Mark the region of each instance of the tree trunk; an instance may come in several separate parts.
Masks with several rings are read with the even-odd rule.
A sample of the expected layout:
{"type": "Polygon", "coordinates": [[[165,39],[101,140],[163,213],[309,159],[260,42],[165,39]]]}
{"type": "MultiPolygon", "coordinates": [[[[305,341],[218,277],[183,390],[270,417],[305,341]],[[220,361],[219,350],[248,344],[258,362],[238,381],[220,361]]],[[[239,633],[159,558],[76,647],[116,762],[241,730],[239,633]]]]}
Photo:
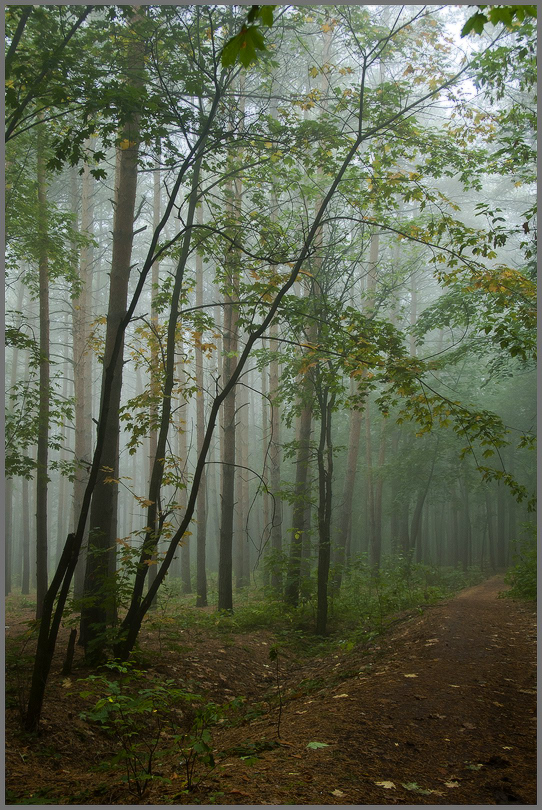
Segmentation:
{"type": "MultiPolygon", "coordinates": [[[[13,478],[7,478],[5,484],[5,592],[6,596],[10,593],[12,588],[13,560],[13,478]]],[[[16,345],[12,352],[11,368],[9,386],[9,391],[13,391],[14,387],[17,382],[17,374],[19,363],[19,351],[16,345]]],[[[16,306],[18,314],[23,312],[25,287],[24,283],[20,281],[16,306]]],[[[21,319],[20,315],[17,317],[16,326],[20,325],[21,319]]]]}
{"type": "Polygon", "coordinates": [[[235,533],[236,543],[236,589],[241,589],[249,585],[249,571],[247,563],[248,535],[247,526],[249,506],[248,487],[248,390],[242,383],[238,388],[237,395],[237,403],[238,425],[236,447],[236,490],[237,494],[236,513],[236,529],[235,533]]]}
{"type": "MultiPolygon", "coordinates": [[[[183,406],[179,412],[185,417],[180,419],[180,423],[178,427],[178,452],[181,468],[186,471],[188,467],[187,462],[188,451],[187,436],[187,425],[186,410],[188,406],[183,396],[182,391],[186,381],[186,376],[184,370],[184,361],[181,356],[179,364],[179,387],[181,391],[180,400],[183,406]]],[[[191,535],[187,534],[183,539],[180,551],[181,577],[181,589],[183,594],[187,595],[192,593],[190,541],[191,535]]],[[[182,515],[186,507],[186,489],[182,489],[179,493],[179,501],[182,515]]],[[[154,571],[153,580],[157,569],[155,566],[154,571]]],[[[180,347],[182,357],[182,343],[180,347]]]]}
{"type": "MultiPolygon", "coordinates": [[[[197,521],[197,552],[196,589],[197,593],[196,602],[196,607],[206,607],[208,603],[207,595],[206,552],[207,510],[206,495],[206,475],[204,471],[198,492],[196,509],[197,521]]],[[[197,392],[196,405],[196,446],[198,458],[202,450],[205,431],[204,365],[203,351],[200,342],[195,345],[195,372],[197,392]]],[[[196,257],[196,307],[203,307],[203,257],[197,252],[196,257]]],[[[200,227],[203,223],[203,209],[201,205],[197,212],[197,221],[200,227]]]]}
{"type": "MultiPolygon", "coordinates": [[[[224,401],[223,410],[223,428],[221,505],[218,586],[218,610],[233,611],[233,592],[232,588],[233,566],[233,537],[235,496],[236,386],[233,386],[224,401]]],[[[235,304],[238,299],[239,265],[238,251],[230,244],[225,257],[225,266],[227,289],[225,296],[223,342],[223,377],[225,384],[229,381],[237,367],[238,331],[238,312],[235,304]]],[[[226,209],[230,223],[231,234],[236,235],[235,223],[241,219],[242,196],[242,179],[237,175],[226,182],[226,209]]],[[[241,98],[243,99],[244,77],[240,81],[241,98]]],[[[234,168],[233,159],[230,165],[234,168]]]]}
{"type": "MultiPolygon", "coordinates": [[[[292,536],[290,544],[289,557],[285,589],[285,601],[292,606],[297,606],[299,601],[302,551],[306,532],[306,511],[308,495],[308,479],[311,456],[310,449],[310,440],[312,428],[312,405],[307,396],[301,410],[297,440],[296,471],[292,525],[292,536]]],[[[302,381],[302,386],[306,387],[306,382],[302,381]]]]}
{"type": "Polygon", "coordinates": [[[23,545],[22,552],[21,594],[28,595],[30,590],[30,496],[28,479],[23,478],[22,485],[22,543],[23,545]]]}
{"type": "MultiPolygon", "coordinates": [[[[150,340],[151,346],[150,355],[149,382],[151,391],[149,445],[147,484],[149,487],[152,476],[152,472],[157,452],[158,434],[157,426],[158,410],[158,400],[160,395],[159,358],[159,349],[158,332],[159,324],[158,313],[156,309],[156,301],[160,278],[160,261],[155,261],[152,266],[151,277],[151,331],[150,340]]],[[[156,152],[153,176],[153,230],[157,228],[161,220],[160,207],[160,139],[156,145],[156,152]]],[[[157,556],[155,551],[153,563],[149,568],[148,583],[152,583],[157,571],[157,556]]],[[[158,526],[157,514],[152,529],[155,533],[158,526]]],[[[153,607],[157,604],[153,601],[153,607]]]]}
{"type": "MultiPolygon", "coordinates": [[[[277,398],[279,391],[279,362],[275,356],[270,363],[269,394],[271,405],[270,420],[269,463],[269,482],[270,490],[274,497],[274,504],[273,517],[270,536],[271,544],[272,563],[270,584],[277,594],[282,592],[282,574],[280,562],[282,551],[282,534],[283,510],[280,492],[281,464],[280,435],[280,413],[277,398]]],[[[275,352],[278,347],[277,341],[278,335],[278,324],[272,323],[269,334],[270,344],[275,352]]]]}
{"type": "MultiPolygon", "coordinates": [[[[73,303],[72,318],[75,418],[75,473],[73,495],[73,521],[74,525],[80,513],[87,481],[92,453],[92,366],[88,343],[90,328],[91,310],[92,274],[94,258],[93,244],[83,245],[80,253],[79,272],[80,291],[73,303]]],[[[93,198],[94,186],[89,166],[85,163],[82,179],[80,232],[91,236],[93,232],[93,198]]],[[[87,525],[74,577],[74,598],[79,598],[83,595],[88,537],[88,523],[87,525]]]]}
{"type": "Polygon", "coordinates": [[[50,387],[49,335],[50,325],[49,302],[48,234],[45,163],[45,148],[43,124],[38,127],[37,144],[37,173],[38,219],[39,271],[39,310],[40,332],[39,340],[40,350],[39,381],[39,415],[37,445],[36,488],[36,567],[37,601],[36,619],[41,619],[44,599],[48,584],[47,554],[48,549],[47,514],[48,466],[49,415],[50,387]]]}
{"type": "Polygon", "coordinates": [[[318,545],[317,598],[316,632],[320,635],[325,635],[327,627],[328,605],[327,593],[330,562],[331,540],[332,479],[333,475],[333,447],[331,437],[331,420],[333,405],[333,398],[328,399],[328,394],[325,389],[321,395],[320,404],[321,420],[320,437],[317,455],[318,461],[319,496],[318,519],[319,540],[318,545]]]}
{"type": "MultiPolygon", "coordinates": [[[[222,480],[221,493],[219,561],[218,584],[218,610],[233,611],[232,572],[233,530],[235,487],[235,450],[236,428],[236,387],[234,386],[224,401],[223,410],[223,439],[221,465],[222,480]]],[[[226,382],[231,378],[237,364],[237,313],[234,307],[237,269],[229,258],[229,283],[232,291],[226,294],[224,313],[223,344],[223,377],[226,382]]]]}
{"type": "MultiPolygon", "coordinates": [[[[124,336],[120,347],[109,393],[110,399],[101,464],[102,473],[97,480],[93,495],[89,523],[89,544],[84,589],[85,601],[81,615],[80,642],[88,656],[91,648],[106,627],[108,617],[114,609],[114,584],[110,581],[111,559],[115,554],[115,537],[118,485],[115,481],[115,472],[118,468],[119,412],[121,396],[124,336]]],[[[140,123],[140,113],[132,113],[121,132],[121,147],[117,147],[117,156],[113,229],[112,264],[103,366],[102,389],[102,401],[104,396],[105,375],[121,323],[126,313],[128,285],[130,275],[137,182],[140,123]]],[[[140,88],[144,82],[144,45],[137,38],[132,45],[128,60],[129,73],[127,81],[133,87],[140,88]]]]}

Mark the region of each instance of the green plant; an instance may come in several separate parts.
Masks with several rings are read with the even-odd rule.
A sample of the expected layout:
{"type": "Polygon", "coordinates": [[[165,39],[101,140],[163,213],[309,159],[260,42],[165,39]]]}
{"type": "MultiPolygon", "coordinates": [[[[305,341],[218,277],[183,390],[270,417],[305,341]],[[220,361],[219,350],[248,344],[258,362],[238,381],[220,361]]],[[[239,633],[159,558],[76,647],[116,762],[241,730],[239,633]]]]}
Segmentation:
{"type": "Polygon", "coordinates": [[[202,697],[179,689],[172,680],[156,681],[140,670],[134,669],[132,664],[110,661],[104,667],[105,673],[90,676],[82,681],[90,688],[81,693],[82,697],[95,699],[94,705],[80,717],[95,722],[119,744],[119,750],[107,763],[114,768],[122,768],[125,772],[123,779],[128,783],[128,788],[140,798],[144,795],[151,780],[171,781],[156,770],[156,764],[162,765],[165,759],[181,755],[178,761],[185,773],[185,786],[189,792],[195,785],[195,771],[198,764],[214,767],[210,728],[222,719],[227,707],[204,702],[202,697]]]}
{"type": "Polygon", "coordinates": [[[537,593],[537,559],[536,532],[534,528],[530,523],[525,526],[529,535],[520,544],[514,556],[515,565],[508,571],[505,577],[505,582],[512,587],[501,595],[514,598],[521,598],[531,600],[536,599],[537,593]]]}

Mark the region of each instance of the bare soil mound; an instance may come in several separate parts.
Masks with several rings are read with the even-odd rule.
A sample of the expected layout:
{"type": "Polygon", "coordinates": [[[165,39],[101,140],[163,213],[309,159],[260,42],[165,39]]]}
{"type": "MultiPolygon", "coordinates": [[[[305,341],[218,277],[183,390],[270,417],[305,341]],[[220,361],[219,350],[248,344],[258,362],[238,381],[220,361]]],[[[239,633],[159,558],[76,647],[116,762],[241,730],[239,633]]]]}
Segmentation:
{"type": "MultiPolygon", "coordinates": [[[[387,634],[376,639],[371,645],[305,662],[293,652],[279,657],[278,675],[268,653],[273,640],[269,633],[237,635],[226,641],[186,635],[182,648],[157,655],[156,668],[178,679],[194,678],[216,700],[243,694],[264,713],[234,728],[218,728],[213,735],[217,766],[189,796],[174,779],[170,785],[153,783],[141,804],[384,804],[536,804],[535,702],[536,698],[536,612],[533,604],[498,598],[504,587],[502,578],[495,577],[439,605],[406,613],[387,634]],[[281,690],[282,710],[277,703],[277,690],[281,690]]],[[[35,740],[18,735],[16,710],[8,711],[7,784],[14,804],[31,794],[54,797],[57,804],[134,804],[134,797],[110,778],[89,772],[89,765],[107,755],[111,745],[78,717],[77,689],[68,686],[58,674],[52,680],[45,709],[42,735],[35,740]]],[[[85,676],[81,663],[73,678],[85,676]]],[[[155,648],[157,638],[149,636],[148,645],[155,648]]]]}

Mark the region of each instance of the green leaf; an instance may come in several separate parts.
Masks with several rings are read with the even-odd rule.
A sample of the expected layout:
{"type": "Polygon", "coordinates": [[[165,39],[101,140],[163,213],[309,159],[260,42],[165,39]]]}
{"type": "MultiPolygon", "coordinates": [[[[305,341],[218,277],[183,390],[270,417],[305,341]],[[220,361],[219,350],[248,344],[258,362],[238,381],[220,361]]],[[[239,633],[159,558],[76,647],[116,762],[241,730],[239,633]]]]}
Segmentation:
{"type": "Polygon", "coordinates": [[[482,34],[484,26],[488,21],[488,19],[485,15],[480,12],[478,12],[470,17],[465,24],[461,32],[461,37],[468,35],[472,31],[478,34],[482,34]]]}

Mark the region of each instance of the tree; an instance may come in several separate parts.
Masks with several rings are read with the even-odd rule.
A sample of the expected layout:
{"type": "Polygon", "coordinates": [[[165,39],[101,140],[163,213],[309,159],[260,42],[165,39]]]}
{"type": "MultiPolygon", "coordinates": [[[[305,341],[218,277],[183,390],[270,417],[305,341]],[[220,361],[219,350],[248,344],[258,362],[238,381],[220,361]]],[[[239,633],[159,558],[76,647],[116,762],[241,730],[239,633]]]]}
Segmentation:
{"type": "Polygon", "coordinates": [[[90,657],[97,654],[96,642],[101,643],[100,638],[109,616],[114,615],[115,607],[113,600],[111,577],[114,573],[116,526],[119,428],[120,429],[119,411],[122,381],[123,347],[122,341],[115,358],[113,353],[120,325],[126,314],[128,287],[130,277],[140,135],[140,118],[137,108],[137,99],[144,85],[144,44],[135,38],[127,48],[125,69],[126,81],[134,91],[134,107],[131,119],[124,124],[117,149],[117,160],[115,176],[115,208],[113,228],[112,268],[110,280],[109,299],[103,366],[110,372],[110,379],[106,378],[105,370],[102,379],[102,401],[106,385],[110,386],[104,445],[101,461],[101,475],[94,490],[89,520],[89,542],[84,587],[84,601],[81,612],[81,642],[90,657]]]}

